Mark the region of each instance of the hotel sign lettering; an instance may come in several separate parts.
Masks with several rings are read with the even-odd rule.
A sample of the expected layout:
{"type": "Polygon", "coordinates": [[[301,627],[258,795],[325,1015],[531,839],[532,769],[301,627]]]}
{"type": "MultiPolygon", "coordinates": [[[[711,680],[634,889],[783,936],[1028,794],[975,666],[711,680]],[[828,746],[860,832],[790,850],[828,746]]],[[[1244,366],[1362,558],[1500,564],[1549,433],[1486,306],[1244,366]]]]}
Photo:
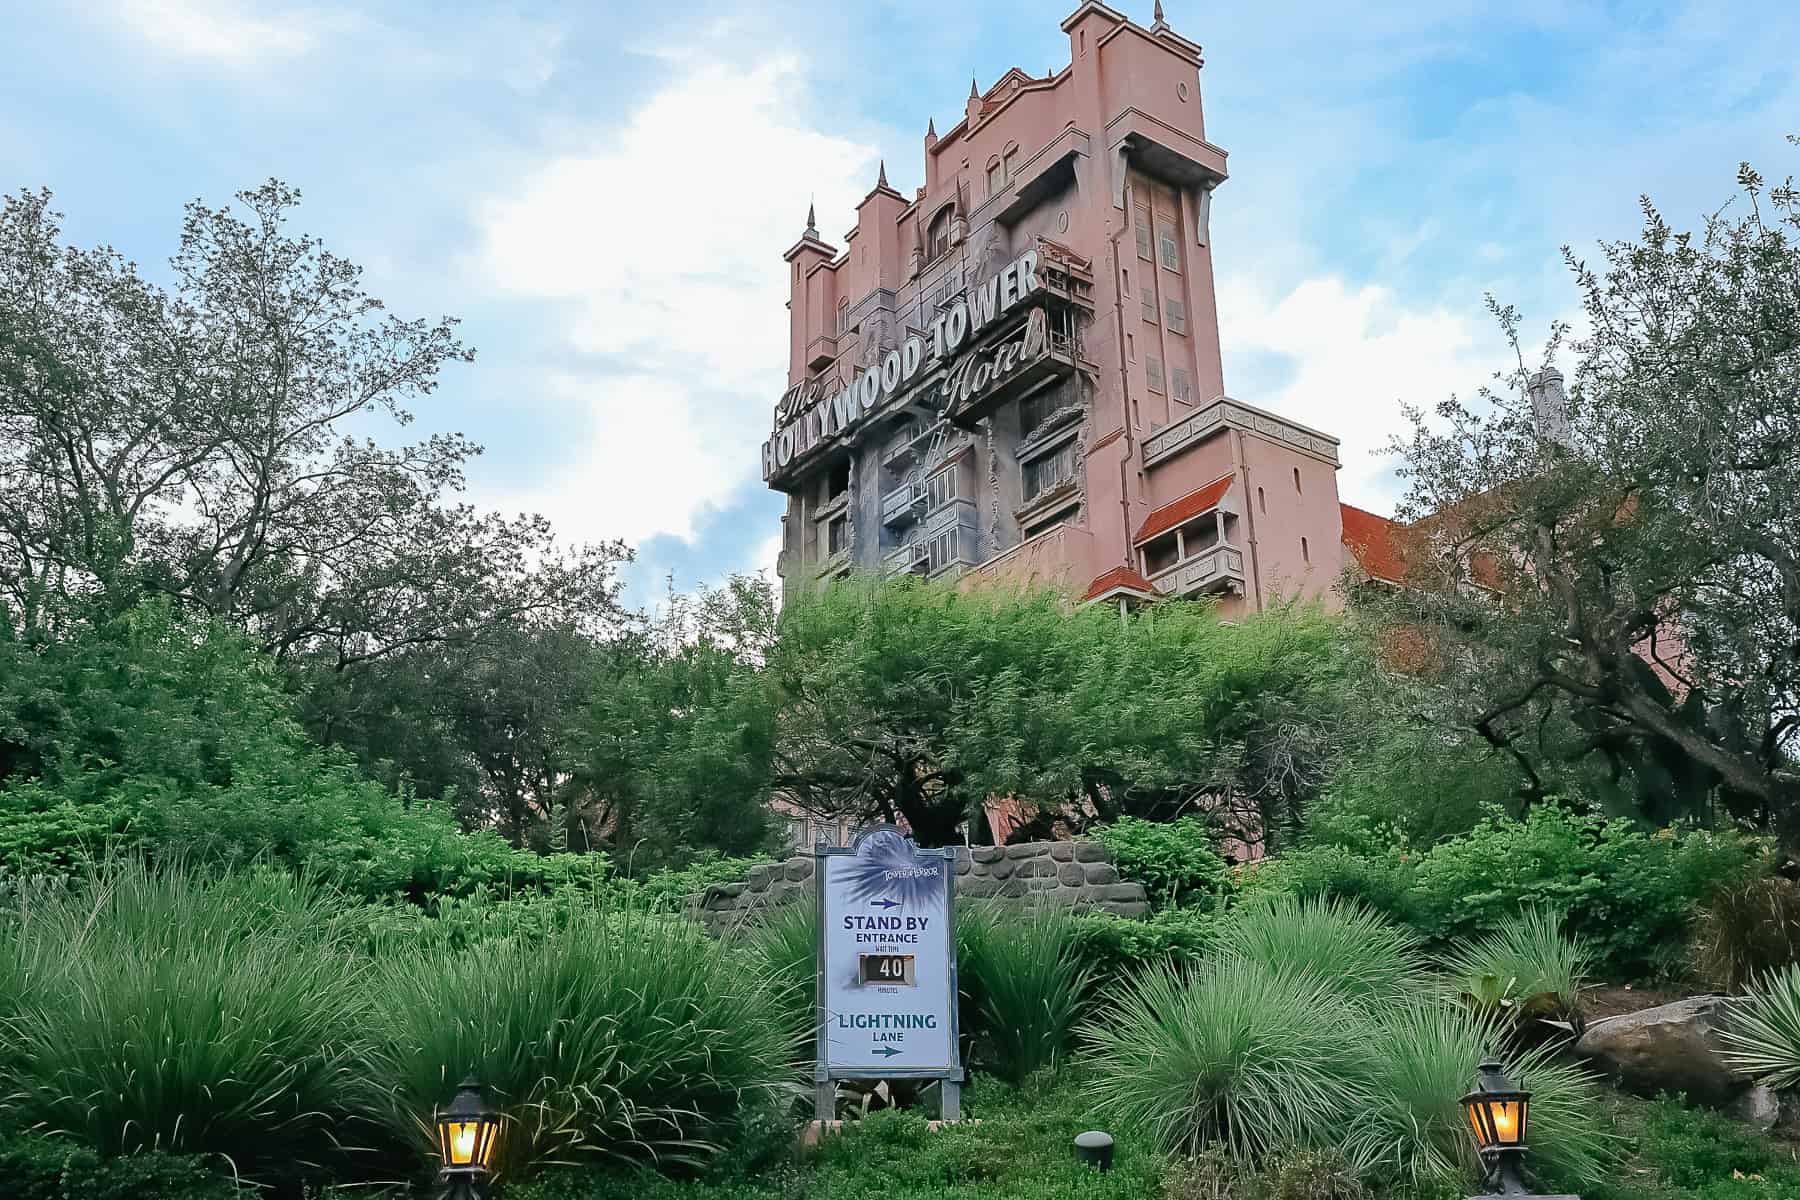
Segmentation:
{"type": "Polygon", "coordinates": [[[997,383],[1041,351],[1046,341],[1042,310],[1034,314],[1021,335],[978,355],[964,351],[971,337],[995,323],[1039,290],[1037,251],[1027,251],[1002,270],[965,293],[939,313],[926,335],[908,335],[900,348],[888,352],[881,363],[835,393],[824,395],[819,380],[790,389],[775,410],[775,430],[762,447],[762,473],[765,481],[822,441],[854,426],[927,370],[954,359],[940,387],[940,408],[962,403],[997,383]]]}

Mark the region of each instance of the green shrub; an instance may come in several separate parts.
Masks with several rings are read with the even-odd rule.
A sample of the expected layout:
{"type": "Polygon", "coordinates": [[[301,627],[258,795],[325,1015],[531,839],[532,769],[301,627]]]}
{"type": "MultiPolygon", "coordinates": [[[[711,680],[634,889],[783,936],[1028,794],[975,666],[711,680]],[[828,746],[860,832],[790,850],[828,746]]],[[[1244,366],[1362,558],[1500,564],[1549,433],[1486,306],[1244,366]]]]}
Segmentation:
{"type": "Polygon", "coordinates": [[[980,1046],[987,1069],[1015,1086],[1035,1071],[1060,1063],[1065,1057],[1093,978],[1090,968],[1081,962],[1073,920],[1064,912],[1039,905],[1028,909],[964,906],[958,918],[959,980],[974,1000],[980,1020],[980,1046]]]}
{"type": "Polygon", "coordinates": [[[1369,1099],[1359,1079],[1359,1044],[1345,1035],[1352,1014],[1328,984],[1308,974],[1281,975],[1250,959],[1234,956],[1203,962],[1192,970],[1155,966],[1110,996],[1105,1016],[1083,1032],[1097,1074],[1091,1091],[1099,1111],[1147,1135],[1167,1151],[1190,1154],[1216,1140],[1241,1162],[1254,1162],[1279,1147],[1324,1144],[1337,1134],[1369,1099]]]}
{"type": "Polygon", "coordinates": [[[1781,877],[1746,880],[1721,888],[1701,910],[1692,941],[1696,973],[1710,985],[1727,993],[1738,993],[1763,976],[1800,961],[1800,885],[1781,877]]]}
{"type": "Polygon", "coordinates": [[[1793,964],[1750,988],[1747,999],[1734,1007],[1729,1021],[1719,1034],[1727,1046],[1726,1057],[1741,1071],[1775,1089],[1800,1087],[1800,964],[1793,964]]]}
{"type": "Polygon", "coordinates": [[[1361,906],[1338,899],[1274,895],[1243,906],[1231,913],[1219,927],[1218,946],[1223,953],[1247,958],[1284,977],[1308,977],[1320,981],[1342,996],[1366,1001],[1386,999],[1418,985],[1422,979],[1417,936],[1361,906]]]}
{"type": "Polygon", "coordinates": [[[1420,859],[1412,891],[1412,924],[1438,945],[1505,928],[1525,906],[1546,905],[1566,912],[1569,931],[1588,940],[1601,967],[1623,979],[1664,974],[1681,967],[1693,910],[1721,886],[1762,872],[1765,852],[1760,844],[1729,834],[1668,829],[1649,835],[1626,821],[1585,817],[1553,805],[1540,805],[1523,822],[1493,817],[1464,837],[1440,844],[1420,859]]]}
{"type": "Polygon", "coordinates": [[[40,1135],[22,1135],[0,1141],[0,1177],[10,1200],[235,1200],[256,1194],[235,1184],[229,1173],[229,1165],[190,1155],[173,1155],[154,1151],[103,1160],[90,1149],[40,1135]]]}
{"type": "Polygon", "coordinates": [[[1639,1168],[1617,1182],[1604,1184],[1582,1193],[1591,1200],[1770,1200],[1800,1195],[1800,1155],[1791,1141],[1779,1141],[1718,1113],[1702,1108],[1690,1108],[1677,1099],[1667,1098],[1648,1104],[1632,1104],[1621,1110],[1622,1123],[1634,1136],[1639,1168]]]}
{"type": "MultiPolygon", "coordinates": [[[[1371,1179],[1421,1190],[1443,1190],[1476,1180],[1476,1163],[1460,1098],[1468,1090],[1477,1067],[1491,1050],[1495,1029],[1485,1018],[1430,996],[1399,997],[1370,1011],[1368,1054],[1361,1059],[1371,1106],[1341,1132],[1344,1152],[1371,1179]]],[[[1599,1120],[1596,1092],[1578,1070],[1551,1060],[1546,1051],[1532,1051],[1510,1066],[1514,1079],[1531,1091],[1532,1164],[1550,1169],[1562,1180],[1589,1184],[1601,1179],[1617,1156],[1616,1144],[1599,1120]]]]}
{"type": "Polygon", "coordinates": [[[352,1039],[364,1013],[359,970],[334,943],[333,896],[288,877],[267,872],[204,882],[173,870],[126,861],[82,886],[46,891],[0,921],[1,958],[59,964],[30,987],[9,1022],[13,1051],[0,1065],[0,1119],[70,1139],[110,1156],[154,1150],[222,1156],[249,1180],[273,1180],[325,1165],[351,1083],[352,1039]]]}
{"type": "Polygon", "coordinates": [[[1163,909],[1140,921],[1101,913],[1079,915],[1070,919],[1077,953],[1100,983],[1118,982],[1151,964],[1190,965],[1200,960],[1213,944],[1219,917],[1207,909],[1163,909]]]}
{"type": "Polygon", "coordinates": [[[620,911],[583,914],[537,941],[505,940],[471,951],[422,950],[395,955],[380,966],[365,1078],[380,1082],[369,1099],[395,1135],[430,1153],[429,1115],[466,1072],[482,1078],[508,1122],[497,1150],[501,1172],[521,1177],[547,1165],[581,1163],[692,1165],[710,1159],[729,1135],[741,1108],[788,1080],[800,1031],[780,1008],[741,946],[714,942],[683,919],[620,911]]]}
{"type": "Polygon", "coordinates": [[[1456,945],[1440,959],[1451,986],[1475,1007],[1517,1022],[1549,1017],[1580,1023],[1580,989],[1593,958],[1585,939],[1564,934],[1562,914],[1542,906],[1526,909],[1517,920],[1497,930],[1456,945]]]}
{"type": "Polygon", "coordinates": [[[1242,868],[1238,882],[1240,899],[1249,900],[1265,894],[1292,894],[1303,898],[1328,897],[1357,902],[1401,922],[1412,924],[1414,903],[1412,893],[1419,856],[1395,849],[1378,854],[1361,854],[1339,846],[1315,846],[1288,851],[1242,868]]]}
{"type": "Polygon", "coordinates": [[[1105,845],[1123,878],[1142,883],[1154,905],[1212,904],[1219,893],[1229,888],[1230,872],[1216,850],[1216,834],[1209,821],[1193,814],[1168,822],[1155,822],[1127,816],[1092,830],[1091,834],[1105,845]]]}

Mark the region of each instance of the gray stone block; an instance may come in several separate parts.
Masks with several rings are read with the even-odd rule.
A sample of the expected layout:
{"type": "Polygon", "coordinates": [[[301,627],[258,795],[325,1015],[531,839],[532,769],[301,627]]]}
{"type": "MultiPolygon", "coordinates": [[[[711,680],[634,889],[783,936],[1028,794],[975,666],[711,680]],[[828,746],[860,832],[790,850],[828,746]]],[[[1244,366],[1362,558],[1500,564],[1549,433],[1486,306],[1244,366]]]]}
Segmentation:
{"type": "Polygon", "coordinates": [[[1100,885],[1111,884],[1120,880],[1117,870],[1108,863],[1097,862],[1084,865],[1086,883],[1100,885]]]}
{"type": "Polygon", "coordinates": [[[1148,904],[1142,901],[1133,902],[1115,901],[1108,902],[1101,906],[1105,910],[1116,916],[1133,919],[1141,919],[1148,915],[1149,908],[1148,904]]]}
{"type": "Polygon", "coordinates": [[[1034,893],[1040,893],[1054,890],[1059,886],[1055,878],[1039,876],[1031,878],[1025,881],[1029,892],[1034,893]]]}
{"type": "Polygon", "coordinates": [[[1017,865],[1010,859],[1002,859],[993,863],[988,869],[988,875],[995,880],[1004,880],[1013,875],[1017,865]]]}
{"type": "Polygon", "coordinates": [[[1146,894],[1142,886],[1136,883],[1115,883],[1095,886],[1092,890],[1096,898],[1107,901],[1126,902],[1138,902],[1146,899],[1146,894]]]}
{"type": "Polygon", "coordinates": [[[1065,841],[1058,841],[1050,844],[1050,857],[1054,860],[1060,862],[1070,862],[1073,857],[1073,844],[1065,841]]]}
{"type": "Polygon", "coordinates": [[[1078,841],[1071,844],[1074,861],[1082,862],[1109,862],[1109,856],[1105,848],[1101,843],[1093,841],[1078,841]]]}
{"type": "Polygon", "coordinates": [[[812,859],[808,857],[798,857],[788,860],[785,866],[786,877],[790,880],[808,880],[813,876],[814,864],[812,859]]]}
{"type": "Polygon", "coordinates": [[[1020,878],[1011,878],[1000,885],[997,895],[1003,898],[1012,899],[1022,898],[1027,892],[1027,881],[1020,878]]]}
{"type": "Polygon", "coordinates": [[[1045,852],[1045,843],[1039,842],[1029,842],[1005,846],[1004,851],[1007,858],[1016,860],[1040,857],[1045,852]]]}
{"type": "Polygon", "coordinates": [[[1085,881],[1085,873],[1082,866],[1071,862],[1064,862],[1057,869],[1057,878],[1061,884],[1071,887],[1080,887],[1085,881]]]}
{"type": "Polygon", "coordinates": [[[999,882],[983,876],[972,875],[965,880],[960,880],[956,885],[956,894],[958,898],[979,899],[988,899],[997,895],[1002,886],[999,882]]]}
{"type": "Polygon", "coordinates": [[[994,846],[979,846],[972,848],[970,853],[972,861],[978,864],[985,864],[992,863],[1004,857],[1004,848],[994,846]]]}
{"type": "Polygon", "coordinates": [[[973,864],[968,858],[959,856],[955,862],[954,867],[954,872],[957,877],[965,877],[969,875],[972,869],[973,864]]]}
{"type": "Polygon", "coordinates": [[[753,892],[763,892],[769,887],[774,868],[767,866],[758,866],[750,870],[746,876],[745,883],[747,889],[753,892]]]}

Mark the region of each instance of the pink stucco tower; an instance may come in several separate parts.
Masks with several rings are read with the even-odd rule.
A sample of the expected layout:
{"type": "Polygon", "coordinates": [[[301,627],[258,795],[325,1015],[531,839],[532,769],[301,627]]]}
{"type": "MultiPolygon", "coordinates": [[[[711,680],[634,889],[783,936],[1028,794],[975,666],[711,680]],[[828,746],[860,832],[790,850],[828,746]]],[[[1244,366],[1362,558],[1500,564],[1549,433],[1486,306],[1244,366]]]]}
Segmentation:
{"type": "Polygon", "coordinates": [[[1214,192],[1227,180],[1226,153],[1206,140],[1200,94],[1201,48],[1166,25],[1159,0],[1149,27],[1091,0],[1064,20],[1070,63],[1043,78],[1012,68],[984,91],[973,85],[960,123],[924,136],[924,183],[907,196],[889,184],[886,162],[838,249],[821,238],[814,217],[785,256],[791,284],[789,378],[761,457],[765,480],[788,497],[779,567],[785,590],[817,586],[852,569],[1051,581],[1081,599],[1130,605],[1165,595],[1216,595],[1228,616],[1291,596],[1329,596],[1343,566],[1342,521],[1336,490],[1337,439],[1224,394],[1209,219],[1214,192]]]}

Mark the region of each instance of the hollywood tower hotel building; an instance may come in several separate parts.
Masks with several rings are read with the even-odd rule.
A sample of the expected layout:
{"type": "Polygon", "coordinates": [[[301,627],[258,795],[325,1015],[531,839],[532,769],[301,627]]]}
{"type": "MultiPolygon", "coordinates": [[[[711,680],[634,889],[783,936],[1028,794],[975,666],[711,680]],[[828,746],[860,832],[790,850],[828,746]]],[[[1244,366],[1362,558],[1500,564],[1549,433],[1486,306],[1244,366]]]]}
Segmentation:
{"type": "Polygon", "coordinates": [[[778,568],[786,592],[819,586],[852,570],[1051,582],[1086,600],[1131,605],[1160,596],[1217,596],[1227,617],[1293,595],[1329,595],[1341,572],[1345,519],[1336,498],[1337,439],[1224,395],[1208,213],[1226,173],[1226,152],[1206,141],[1199,85],[1201,49],[1156,17],[1147,28],[1092,0],[1064,20],[1071,61],[1042,78],[1012,68],[984,93],[972,87],[962,122],[924,137],[925,184],[908,197],[888,184],[885,165],[839,249],[822,240],[813,219],[786,255],[791,289],[790,377],[760,457],[765,481],[788,496],[778,568]]]}

